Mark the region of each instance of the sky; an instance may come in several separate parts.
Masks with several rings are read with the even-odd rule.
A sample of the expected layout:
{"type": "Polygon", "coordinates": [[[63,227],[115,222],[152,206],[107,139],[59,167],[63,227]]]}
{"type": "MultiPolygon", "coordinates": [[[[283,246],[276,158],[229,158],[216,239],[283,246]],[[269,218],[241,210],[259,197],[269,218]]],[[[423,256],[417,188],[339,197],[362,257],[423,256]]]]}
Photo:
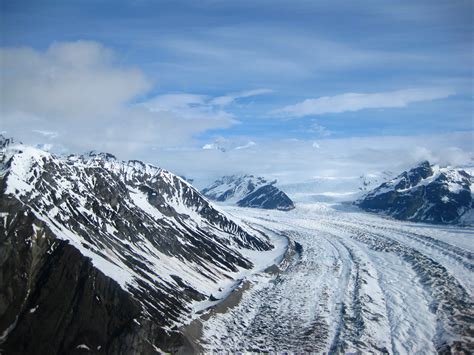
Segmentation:
{"type": "Polygon", "coordinates": [[[394,1],[283,1],[277,0],[203,1],[99,0],[69,1],[3,0],[1,4],[0,33],[0,131],[19,140],[61,153],[80,153],[90,150],[108,151],[122,159],[140,159],[203,181],[230,173],[251,173],[274,177],[288,181],[310,179],[315,176],[359,174],[363,172],[404,169],[424,159],[446,165],[473,164],[473,31],[473,2],[460,0],[394,1]]]}

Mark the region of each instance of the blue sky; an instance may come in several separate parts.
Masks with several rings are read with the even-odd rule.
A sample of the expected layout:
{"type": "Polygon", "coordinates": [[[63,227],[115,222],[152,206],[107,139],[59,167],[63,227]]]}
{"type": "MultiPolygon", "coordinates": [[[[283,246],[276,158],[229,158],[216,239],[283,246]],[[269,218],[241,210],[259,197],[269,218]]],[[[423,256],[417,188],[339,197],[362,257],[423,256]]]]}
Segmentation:
{"type": "MultiPolygon", "coordinates": [[[[10,87],[17,92],[36,85],[46,91],[59,74],[45,83],[36,78],[35,84],[24,84],[33,74],[24,74],[33,68],[26,58],[38,56],[35,72],[63,66],[66,55],[83,58],[94,70],[83,75],[105,81],[90,88],[85,84],[70,94],[75,96],[101,88],[93,97],[103,98],[110,110],[99,115],[81,108],[103,106],[89,98],[57,102],[58,97],[29,96],[33,104],[27,104],[11,93],[3,94],[5,130],[25,140],[44,140],[45,135],[27,135],[24,128],[34,122],[42,124],[33,131],[47,131],[54,144],[74,150],[92,148],[97,139],[84,140],[68,146],[67,128],[84,122],[98,130],[108,128],[104,139],[110,140],[97,148],[115,150],[126,156],[113,142],[122,142],[127,137],[118,133],[130,122],[118,113],[118,107],[133,108],[133,113],[122,112],[148,128],[144,145],[134,150],[136,142],[129,143],[131,153],[146,156],[142,151],[194,150],[207,144],[226,145],[226,149],[244,146],[249,142],[264,144],[278,140],[320,141],[358,137],[422,136],[464,132],[472,137],[473,113],[473,2],[465,1],[245,1],[38,1],[6,0],[1,3],[1,45],[9,59],[3,61],[4,93],[10,87]],[[35,104],[46,100],[66,108],[61,111],[35,104]],[[142,106],[154,113],[154,117],[137,112],[142,106]],[[118,84],[127,86],[131,81],[130,90],[115,91],[118,84]],[[32,50],[30,54],[11,50],[20,47],[32,50]],[[105,75],[112,73],[123,80],[115,82],[105,75]],[[152,136],[148,132],[156,128],[163,133],[152,136]],[[28,70],[17,63],[27,63],[28,70]],[[181,139],[167,139],[172,135],[181,139]]],[[[61,93],[72,86],[66,79],[62,84],[61,93]]],[[[462,149],[472,151],[472,146],[463,144],[462,149]]]]}

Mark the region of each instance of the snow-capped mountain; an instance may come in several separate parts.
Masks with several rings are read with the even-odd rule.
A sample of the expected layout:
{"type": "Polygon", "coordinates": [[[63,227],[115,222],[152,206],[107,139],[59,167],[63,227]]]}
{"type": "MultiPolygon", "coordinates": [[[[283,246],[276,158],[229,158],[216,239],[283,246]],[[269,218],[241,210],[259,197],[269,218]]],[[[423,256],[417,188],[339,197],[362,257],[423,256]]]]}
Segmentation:
{"type": "Polygon", "coordinates": [[[248,207],[268,209],[276,209],[285,211],[295,208],[293,201],[282,191],[273,185],[269,184],[261,187],[255,190],[237,202],[237,205],[241,207],[248,207]]]}
{"type": "Polygon", "coordinates": [[[230,176],[225,176],[217,180],[212,184],[201,191],[207,197],[216,201],[231,203],[243,207],[250,207],[268,209],[272,209],[289,210],[294,208],[294,203],[285,193],[275,186],[277,180],[268,181],[264,178],[251,175],[234,175],[230,176]]]}
{"type": "Polygon", "coordinates": [[[398,219],[436,223],[455,223],[460,221],[464,215],[472,213],[472,189],[473,177],[463,169],[441,168],[426,161],[416,167],[399,175],[395,178],[382,184],[370,192],[356,203],[362,208],[369,211],[378,211],[383,212],[398,219]]]}
{"type": "Polygon", "coordinates": [[[0,154],[0,239],[1,247],[0,270],[0,342],[2,350],[14,349],[24,353],[69,353],[81,347],[104,353],[147,353],[158,347],[171,351],[183,343],[176,328],[189,321],[197,311],[213,304],[213,300],[223,296],[244,275],[252,269],[255,251],[268,251],[273,248],[266,236],[244,225],[236,223],[226,214],[216,209],[189,184],[171,172],[137,161],[120,162],[110,154],[93,152],[83,156],[59,157],[26,145],[13,145],[2,138],[0,154]]]}
{"type": "Polygon", "coordinates": [[[225,176],[217,180],[209,186],[203,189],[202,192],[205,196],[213,200],[221,202],[227,202],[234,203],[246,196],[261,186],[277,183],[274,181],[270,182],[262,177],[256,177],[252,175],[232,175],[230,176],[225,176]]]}

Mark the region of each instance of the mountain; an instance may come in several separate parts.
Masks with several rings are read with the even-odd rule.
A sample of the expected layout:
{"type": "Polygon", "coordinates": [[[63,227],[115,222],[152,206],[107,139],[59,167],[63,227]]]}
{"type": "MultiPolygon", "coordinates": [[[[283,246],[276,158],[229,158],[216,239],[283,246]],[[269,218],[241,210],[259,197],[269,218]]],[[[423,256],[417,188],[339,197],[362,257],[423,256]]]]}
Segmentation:
{"type": "Polygon", "coordinates": [[[246,226],[234,222],[229,216],[213,207],[199,192],[182,179],[165,170],[137,161],[120,162],[111,154],[92,152],[83,156],[59,157],[32,147],[12,144],[2,137],[0,156],[0,348],[6,353],[58,354],[79,352],[88,349],[96,353],[151,353],[159,348],[174,352],[186,342],[177,329],[192,319],[196,312],[213,304],[236,284],[237,280],[254,267],[252,258],[256,251],[265,251],[273,248],[266,236],[246,226]]]}
{"type": "Polygon", "coordinates": [[[230,176],[225,176],[217,180],[209,186],[203,189],[202,192],[205,196],[213,200],[223,202],[225,201],[234,203],[246,196],[258,188],[265,185],[277,183],[274,181],[270,182],[262,177],[256,177],[252,175],[234,175],[230,176]]]}
{"type": "Polygon", "coordinates": [[[279,189],[273,185],[265,185],[255,190],[237,202],[238,207],[248,207],[268,209],[276,209],[285,211],[295,208],[293,201],[283,192],[279,189]]]}
{"type": "Polygon", "coordinates": [[[285,193],[275,186],[276,180],[270,182],[262,177],[256,177],[252,175],[233,175],[231,176],[225,176],[217,180],[208,187],[203,189],[202,192],[205,196],[213,200],[223,202],[234,203],[242,207],[250,207],[268,209],[290,210],[294,208],[294,203],[285,193]]]}
{"type": "Polygon", "coordinates": [[[356,202],[358,206],[367,211],[383,212],[397,219],[447,224],[456,223],[463,219],[463,215],[472,214],[472,188],[473,178],[466,170],[450,168],[442,168],[431,165],[426,161],[414,168],[401,174],[395,178],[382,184],[378,187],[356,202]]]}

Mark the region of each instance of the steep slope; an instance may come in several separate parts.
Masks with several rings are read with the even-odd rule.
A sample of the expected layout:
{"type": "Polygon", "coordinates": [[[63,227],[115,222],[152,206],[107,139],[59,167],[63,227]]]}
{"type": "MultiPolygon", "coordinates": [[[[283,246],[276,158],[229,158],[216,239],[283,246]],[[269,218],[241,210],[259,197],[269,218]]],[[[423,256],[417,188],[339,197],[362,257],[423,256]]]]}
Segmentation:
{"type": "Polygon", "coordinates": [[[0,153],[0,187],[2,192],[0,200],[0,348],[11,353],[69,353],[88,348],[100,353],[151,353],[158,346],[171,351],[184,343],[176,329],[192,317],[194,312],[209,305],[211,296],[223,294],[244,274],[254,266],[246,251],[264,251],[272,248],[266,237],[234,222],[225,214],[217,210],[185,181],[165,170],[138,161],[120,162],[109,154],[91,153],[87,156],[73,156],[61,158],[31,147],[5,143],[0,153]]]}
{"type": "Polygon", "coordinates": [[[472,198],[471,191],[472,177],[464,170],[432,166],[426,161],[418,166],[381,185],[367,194],[364,198],[355,203],[361,208],[370,211],[378,211],[383,212],[398,219],[436,223],[454,223],[459,222],[463,215],[469,213],[472,207],[472,198]]]}
{"type": "Polygon", "coordinates": [[[241,207],[250,207],[267,209],[290,210],[295,208],[293,201],[283,192],[277,188],[273,185],[266,185],[257,189],[243,198],[237,202],[237,205],[241,207]]]}
{"type": "Polygon", "coordinates": [[[222,202],[232,203],[242,207],[248,207],[268,209],[290,210],[294,208],[294,203],[285,193],[275,186],[276,180],[270,182],[262,177],[256,177],[252,175],[235,175],[222,177],[208,187],[202,190],[203,194],[210,199],[222,202]]]}

